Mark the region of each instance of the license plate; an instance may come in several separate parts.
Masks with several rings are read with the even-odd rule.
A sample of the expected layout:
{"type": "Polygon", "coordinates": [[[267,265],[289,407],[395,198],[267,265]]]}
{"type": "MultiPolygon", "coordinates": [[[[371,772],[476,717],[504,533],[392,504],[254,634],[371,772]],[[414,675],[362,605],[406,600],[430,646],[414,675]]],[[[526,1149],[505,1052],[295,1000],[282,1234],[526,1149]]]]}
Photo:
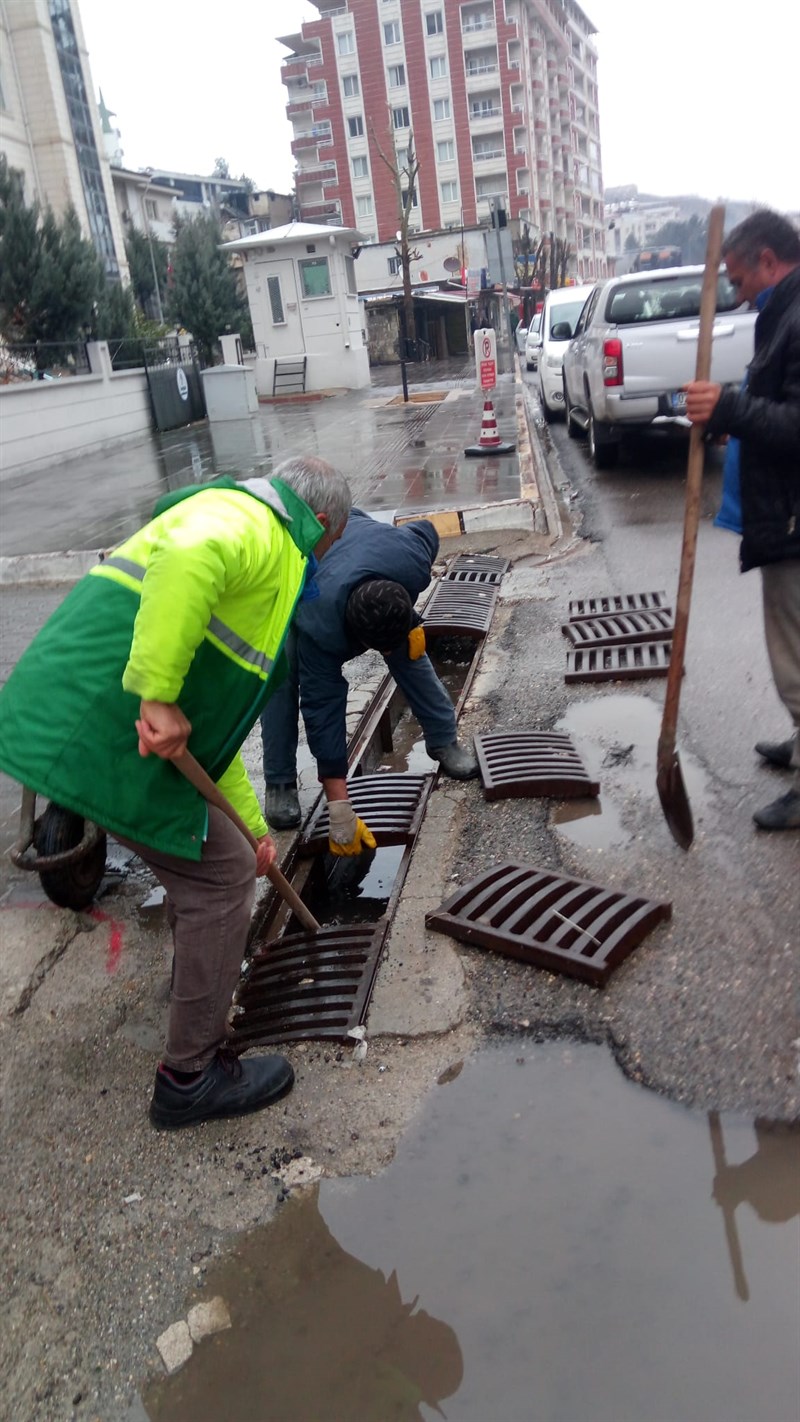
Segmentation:
{"type": "Polygon", "coordinates": [[[684,413],[686,408],[686,392],[682,390],[671,393],[671,403],[673,411],[677,413],[684,413]]]}

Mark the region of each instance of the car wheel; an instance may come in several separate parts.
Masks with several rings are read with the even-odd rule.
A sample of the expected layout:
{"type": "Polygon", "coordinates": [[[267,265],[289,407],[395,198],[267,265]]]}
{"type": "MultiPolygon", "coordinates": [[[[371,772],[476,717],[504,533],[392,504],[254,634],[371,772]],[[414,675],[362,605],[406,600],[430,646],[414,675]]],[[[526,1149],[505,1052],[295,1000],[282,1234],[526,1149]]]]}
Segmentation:
{"type": "Polygon", "coordinates": [[[553,422],[555,418],[554,412],[550,408],[547,402],[542,382],[540,379],[538,392],[544,421],[549,424],[553,422]]]}
{"type": "Polygon", "coordinates": [[[618,464],[620,448],[619,443],[610,439],[607,434],[603,425],[596,422],[591,405],[589,403],[588,416],[588,442],[590,459],[597,470],[612,468],[618,464]]]}
{"type": "Polygon", "coordinates": [[[562,372],[562,379],[563,387],[565,416],[567,427],[567,431],[570,438],[577,439],[581,437],[584,432],[574,421],[572,411],[572,407],[569,399],[566,378],[562,372]]]}
{"type": "Polygon", "coordinates": [[[530,361],[526,361],[526,368],[529,372],[537,368],[530,361]]]}

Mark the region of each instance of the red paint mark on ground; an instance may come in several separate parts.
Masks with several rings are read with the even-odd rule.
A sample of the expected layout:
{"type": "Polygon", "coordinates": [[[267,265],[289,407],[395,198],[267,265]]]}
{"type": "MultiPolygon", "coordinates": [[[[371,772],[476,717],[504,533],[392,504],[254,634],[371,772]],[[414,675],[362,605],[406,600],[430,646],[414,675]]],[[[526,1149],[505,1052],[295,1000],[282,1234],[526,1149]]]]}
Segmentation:
{"type": "Polygon", "coordinates": [[[106,961],[106,972],[112,974],[116,972],[121,959],[123,934],[122,924],[112,919],[96,906],[89,910],[91,917],[98,922],[108,923],[109,929],[108,949],[106,961]]]}

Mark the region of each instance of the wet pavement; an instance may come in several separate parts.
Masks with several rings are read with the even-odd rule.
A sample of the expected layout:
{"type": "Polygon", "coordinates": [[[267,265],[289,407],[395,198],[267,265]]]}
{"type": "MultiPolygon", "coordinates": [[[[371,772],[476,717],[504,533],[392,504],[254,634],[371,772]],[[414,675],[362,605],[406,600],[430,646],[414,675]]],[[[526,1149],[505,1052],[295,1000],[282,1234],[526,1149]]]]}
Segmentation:
{"type": "Polygon", "coordinates": [[[372,1422],[408,1422],[437,1414],[455,1422],[629,1422],[790,1422],[798,1413],[797,1340],[800,1312],[797,1284],[797,1218],[800,1213],[800,1132],[758,1120],[691,1113],[626,1081],[604,1047],[562,1043],[535,1044],[521,1039],[496,1042],[445,1070],[387,1170],[378,1179],[327,1180],[290,1196],[272,1225],[244,1235],[229,1258],[209,1268],[195,1300],[222,1297],[233,1326],[200,1343],[183,1370],[144,1392],[147,1415],[155,1422],[202,1422],[228,1415],[259,1422],[360,1417],[372,1422]]]}
{"type": "MultiPolygon", "coordinates": [[[[342,468],[351,483],[356,503],[370,510],[387,512],[469,507],[520,496],[519,462],[516,455],[464,458],[464,447],[478,441],[484,397],[476,390],[473,365],[449,361],[408,368],[410,402],[404,405],[398,367],[378,367],[368,390],[336,393],[321,399],[263,404],[251,419],[200,424],[152,436],[62,462],[58,467],[14,475],[0,483],[1,522],[0,555],[110,547],[120,542],[148,520],[154,504],[164,492],[226,474],[239,479],[270,472],[282,459],[299,454],[320,455],[342,468]]],[[[515,382],[502,376],[493,401],[502,439],[516,439],[515,382]]]]}

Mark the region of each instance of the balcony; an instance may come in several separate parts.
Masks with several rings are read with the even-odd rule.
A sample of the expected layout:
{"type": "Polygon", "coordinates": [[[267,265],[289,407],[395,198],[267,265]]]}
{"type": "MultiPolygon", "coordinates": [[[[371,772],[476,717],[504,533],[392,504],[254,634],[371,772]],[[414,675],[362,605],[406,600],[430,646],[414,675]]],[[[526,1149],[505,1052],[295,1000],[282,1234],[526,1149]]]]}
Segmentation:
{"type": "Polygon", "coordinates": [[[296,136],[291,142],[291,152],[296,153],[311,149],[316,149],[319,145],[320,140],[312,134],[309,133],[296,136]]]}
{"type": "Polygon", "coordinates": [[[301,210],[303,219],[324,219],[335,216],[341,217],[341,207],[339,201],[326,201],[328,202],[316,203],[307,205],[301,203],[301,210]]]}
{"type": "Polygon", "coordinates": [[[294,100],[286,105],[286,114],[289,119],[306,114],[312,109],[316,101],[310,92],[304,98],[294,100]]]}
{"type": "Polygon", "coordinates": [[[313,163],[300,168],[296,172],[296,182],[311,181],[319,181],[326,177],[336,173],[337,166],[335,160],[328,160],[321,162],[313,163]]]}
{"type": "Polygon", "coordinates": [[[504,148],[500,146],[477,151],[473,150],[472,158],[474,167],[478,170],[482,170],[487,162],[496,164],[498,160],[503,160],[505,155],[504,148]]]}
{"type": "Polygon", "coordinates": [[[493,33],[496,28],[494,16],[486,16],[474,19],[464,18],[462,24],[462,34],[466,36],[477,34],[493,33]]]}
{"type": "Polygon", "coordinates": [[[493,105],[492,107],[486,108],[476,108],[470,110],[470,126],[479,125],[482,121],[489,120],[496,120],[502,116],[502,111],[499,105],[493,105]]]}

